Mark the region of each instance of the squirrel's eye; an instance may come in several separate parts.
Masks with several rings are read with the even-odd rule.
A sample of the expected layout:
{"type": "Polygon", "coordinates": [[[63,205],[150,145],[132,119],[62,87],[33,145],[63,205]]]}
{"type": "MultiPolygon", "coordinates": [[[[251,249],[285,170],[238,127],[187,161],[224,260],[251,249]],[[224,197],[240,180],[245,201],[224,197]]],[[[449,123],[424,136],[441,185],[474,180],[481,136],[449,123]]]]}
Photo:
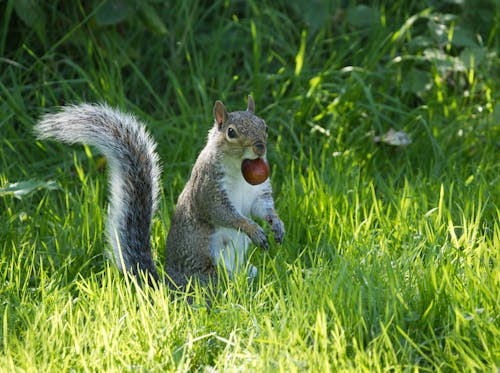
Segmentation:
{"type": "Polygon", "coordinates": [[[237,137],[237,134],[235,130],[233,129],[235,128],[229,127],[227,131],[227,134],[229,138],[233,139],[237,137]]]}

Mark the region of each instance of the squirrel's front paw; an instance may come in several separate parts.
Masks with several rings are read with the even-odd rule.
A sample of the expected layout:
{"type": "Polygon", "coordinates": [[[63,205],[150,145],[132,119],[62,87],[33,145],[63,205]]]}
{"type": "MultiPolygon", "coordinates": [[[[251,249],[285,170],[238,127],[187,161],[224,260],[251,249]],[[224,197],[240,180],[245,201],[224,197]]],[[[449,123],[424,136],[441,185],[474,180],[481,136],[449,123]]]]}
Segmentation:
{"type": "Polygon", "coordinates": [[[267,237],[262,227],[261,227],[257,224],[255,224],[253,231],[249,236],[253,243],[257,246],[263,249],[267,250],[269,246],[267,237]]]}
{"type": "Polygon", "coordinates": [[[266,217],[266,219],[271,226],[271,230],[274,232],[274,236],[275,242],[280,243],[282,243],[284,238],[285,232],[284,224],[280,218],[276,215],[272,216],[273,215],[266,217]]]}

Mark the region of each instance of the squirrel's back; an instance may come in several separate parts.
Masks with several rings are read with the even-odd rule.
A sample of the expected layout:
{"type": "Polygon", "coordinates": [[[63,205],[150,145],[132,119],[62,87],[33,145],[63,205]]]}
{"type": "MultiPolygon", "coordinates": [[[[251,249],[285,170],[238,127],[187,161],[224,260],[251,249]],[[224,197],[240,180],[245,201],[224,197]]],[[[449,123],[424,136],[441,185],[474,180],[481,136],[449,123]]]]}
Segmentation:
{"type": "Polygon", "coordinates": [[[152,258],[150,236],[151,220],[158,203],[160,170],[158,157],[155,151],[156,144],[146,130],[144,125],[133,116],[111,108],[106,105],[81,104],[63,107],[59,113],[44,115],[34,129],[35,133],[39,139],[52,139],[71,144],[76,143],[93,145],[107,157],[109,165],[110,207],[108,230],[108,238],[113,248],[114,258],[121,269],[138,275],[140,269],[150,275],[155,281],[159,278],[152,258]]]}

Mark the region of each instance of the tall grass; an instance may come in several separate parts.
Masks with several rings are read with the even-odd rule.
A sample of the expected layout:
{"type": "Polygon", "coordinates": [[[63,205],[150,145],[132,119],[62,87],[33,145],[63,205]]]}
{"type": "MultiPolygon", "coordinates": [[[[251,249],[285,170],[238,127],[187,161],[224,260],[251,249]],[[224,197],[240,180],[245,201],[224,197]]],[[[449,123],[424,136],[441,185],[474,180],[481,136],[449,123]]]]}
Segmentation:
{"type": "Polygon", "coordinates": [[[215,1],[211,5],[192,0],[172,3],[138,2],[120,19],[110,17],[104,3],[56,2],[34,5],[34,17],[20,16],[23,2],[0,2],[0,132],[0,317],[0,369],[6,371],[439,371],[495,371],[500,367],[499,290],[500,208],[500,138],[498,6],[493,0],[464,3],[402,0],[365,5],[354,2],[245,2],[215,1]],[[105,258],[106,186],[105,162],[93,149],[37,142],[30,132],[39,115],[67,102],[105,101],[144,118],[157,141],[164,168],[160,213],[154,218],[152,237],[158,268],[164,263],[164,245],[175,201],[189,175],[191,164],[204,144],[214,101],[221,98],[230,110],[243,109],[246,94],[254,94],[258,112],[270,126],[270,158],[277,208],[288,230],[283,246],[272,245],[269,252],[253,251],[250,259],[259,269],[259,277],[250,283],[243,273],[225,283],[207,307],[204,289],[195,287],[185,294],[174,294],[166,288],[141,289],[111,266],[105,258]],[[391,128],[407,133],[413,142],[404,148],[373,141],[391,128]]]}

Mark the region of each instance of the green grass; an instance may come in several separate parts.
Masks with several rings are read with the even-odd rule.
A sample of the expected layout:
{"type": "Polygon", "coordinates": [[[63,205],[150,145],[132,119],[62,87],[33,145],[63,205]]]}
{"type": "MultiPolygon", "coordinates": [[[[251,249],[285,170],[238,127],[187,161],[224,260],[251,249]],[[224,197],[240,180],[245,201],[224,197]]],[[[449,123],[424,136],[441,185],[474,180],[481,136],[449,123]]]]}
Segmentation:
{"type": "Polygon", "coordinates": [[[499,6],[493,1],[444,2],[400,0],[367,6],[351,1],[318,2],[216,1],[210,5],[192,0],[168,4],[151,1],[122,21],[110,19],[104,5],[59,1],[34,6],[19,19],[24,2],[0,1],[0,371],[497,371],[500,367],[500,199],[499,6]],[[103,160],[93,149],[37,142],[30,133],[39,115],[67,102],[105,101],[144,118],[157,142],[164,169],[160,213],[154,218],[152,237],[158,267],[165,261],[163,250],[173,208],[212,122],[212,105],[221,98],[230,110],[244,109],[246,94],[254,95],[257,112],[270,126],[270,158],[277,208],[288,230],[283,246],[272,245],[270,252],[253,251],[251,260],[259,269],[259,277],[250,284],[242,273],[224,286],[207,309],[202,289],[178,296],[167,289],[140,289],[105,259],[106,183],[103,160]],[[373,141],[392,128],[408,133],[413,143],[403,149],[373,141]]]}

